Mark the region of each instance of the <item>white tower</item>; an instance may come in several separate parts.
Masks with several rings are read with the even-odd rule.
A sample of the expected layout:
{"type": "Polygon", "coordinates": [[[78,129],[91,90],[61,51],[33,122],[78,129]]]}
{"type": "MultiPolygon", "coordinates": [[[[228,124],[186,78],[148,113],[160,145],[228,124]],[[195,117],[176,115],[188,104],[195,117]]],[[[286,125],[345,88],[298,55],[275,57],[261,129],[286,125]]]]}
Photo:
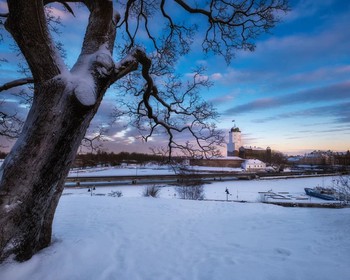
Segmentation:
{"type": "Polygon", "coordinates": [[[231,128],[231,129],[229,132],[229,141],[227,145],[227,156],[234,156],[239,153],[238,152],[239,148],[242,146],[241,133],[241,132],[238,127],[235,126],[231,128]]]}

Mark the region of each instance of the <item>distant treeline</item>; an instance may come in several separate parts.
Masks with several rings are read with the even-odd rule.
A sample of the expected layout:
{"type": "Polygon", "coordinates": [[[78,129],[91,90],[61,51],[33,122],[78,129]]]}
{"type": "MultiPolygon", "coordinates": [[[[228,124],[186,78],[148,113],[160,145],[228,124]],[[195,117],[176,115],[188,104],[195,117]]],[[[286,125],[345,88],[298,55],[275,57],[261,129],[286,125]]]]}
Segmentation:
{"type": "Polygon", "coordinates": [[[102,165],[106,165],[115,166],[120,165],[124,163],[130,164],[134,163],[141,164],[149,162],[153,162],[161,164],[167,162],[168,158],[167,156],[163,156],[159,155],[151,154],[135,153],[121,152],[117,154],[112,152],[108,153],[103,151],[99,151],[96,153],[78,154],[74,163],[72,167],[84,167],[102,165]]]}
{"type": "MultiPolygon", "coordinates": [[[[164,164],[169,162],[169,157],[167,156],[152,154],[137,153],[133,152],[132,153],[126,152],[115,153],[111,152],[100,151],[100,150],[95,153],[79,154],[78,153],[72,167],[86,167],[102,165],[103,166],[109,165],[110,166],[115,166],[120,165],[124,163],[129,164],[142,164],[152,162],[160,164],[164,164]]],[[[4,159],[8,153],[0,151],[0,159],[4,159]]],[[[179,157],[172,157],[171,161],[180,161],[183,159],[179,157]]]]}

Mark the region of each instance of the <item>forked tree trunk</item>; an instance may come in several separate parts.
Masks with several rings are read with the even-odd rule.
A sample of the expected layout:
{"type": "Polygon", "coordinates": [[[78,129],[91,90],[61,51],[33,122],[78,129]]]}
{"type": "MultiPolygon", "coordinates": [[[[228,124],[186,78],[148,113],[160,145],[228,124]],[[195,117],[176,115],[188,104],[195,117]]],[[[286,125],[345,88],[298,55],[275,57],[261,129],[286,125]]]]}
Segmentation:
{"type": "Polygon", "coordinates": [[[34,99],[21,135],[0,169],[0,262],[12,254],[18,261],[30,259],[36,252],[50,244],[54,214],[64,186],[64,182],[82,139],[108,87],[114,82],[137,68],[137,62],[127,57],[116,66],[112,58],[116,25],[119,18],[118,13],[114,14],[112,1],[102,0],[82,1],[89,9],[90,15],[80,56],[72,69],[68,70],[60,58],[49,33],[44,10],[44,3],[49,3],[54,1],[26,0],[7,0],[9,11],[5,26],[17,43],[28,64],[34,79],[34,99]]]}
{"type": "Polygon", "coordinates": [[[35,96],[34,100],[22,133],[15,146],[6,159],[1,169],[2,175],[0,186],[0,261],[14,253],[17,260],[22,261],[30,258],[34,253],[50,244],[52,223],[55,210],[64,187],[64,182],[81,141],[97,108],[98,104],[91,107],[83,107],[67,87],[66,81],[57,78],[43,85],[35,96]]]}

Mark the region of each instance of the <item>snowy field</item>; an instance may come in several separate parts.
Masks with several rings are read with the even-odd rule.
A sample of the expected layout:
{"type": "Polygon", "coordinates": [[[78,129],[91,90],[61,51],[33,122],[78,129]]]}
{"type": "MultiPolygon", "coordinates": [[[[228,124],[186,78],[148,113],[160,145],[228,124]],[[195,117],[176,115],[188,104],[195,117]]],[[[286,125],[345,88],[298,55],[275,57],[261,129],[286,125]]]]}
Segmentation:
{"type": "Polygon", "coordinates": [[[320,178],[218,182],[205,185],[205,194],[207,199],[226,199],[225,188],[229,188],[233,199],[247,200],[252,203],[242,203],[207,201],[188,201],[174,198],[174,188],[166,185],[161,189],[160,198],[142,198],[143,186],[127,186],[96,188],[93,196],[85,189],[66,189],[59,203],[53,226],[53,244],[25,263],[16,263],[10,260],[0,266],[0,280],[42,280],[46,279],[61,280],[192,280],[234,279],[241,280],[313,280],[348,280],[350,273],[349,261],[350,257],[350,209],[287,208],[259,203],[259,191],[271,190],[303,194],[303,188],[331,184],[332,176],[324,179],[320,178]],[[122,191],[123,197],[118,198],[105,195],[112,191],[122,191]]]}

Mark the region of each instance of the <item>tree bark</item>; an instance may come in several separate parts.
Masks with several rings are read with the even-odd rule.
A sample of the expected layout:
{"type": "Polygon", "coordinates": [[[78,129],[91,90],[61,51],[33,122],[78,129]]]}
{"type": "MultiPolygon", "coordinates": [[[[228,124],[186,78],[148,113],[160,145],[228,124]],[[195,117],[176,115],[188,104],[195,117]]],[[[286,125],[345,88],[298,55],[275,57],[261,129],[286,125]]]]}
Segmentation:
{"type": "Polygon", "coordinates": [[[81,141],[84,136],[89,124],[97,109],[99,104],[92,107],[83,107],[67,85],[67,81],[61,78],[55,78],[41,86],[35,97],[21,136],[16,143],[10,154],[6,159],[1,169],[2,175],[0,186],[0,261],[14,253],[17,260],[22,261],[30,258],[34,253],[50,244],[51,238],[51,228],[55,210],[64,187],[64,182],[81,141]],[[48,94],[52,98],[47,98],[48,94]]]}

